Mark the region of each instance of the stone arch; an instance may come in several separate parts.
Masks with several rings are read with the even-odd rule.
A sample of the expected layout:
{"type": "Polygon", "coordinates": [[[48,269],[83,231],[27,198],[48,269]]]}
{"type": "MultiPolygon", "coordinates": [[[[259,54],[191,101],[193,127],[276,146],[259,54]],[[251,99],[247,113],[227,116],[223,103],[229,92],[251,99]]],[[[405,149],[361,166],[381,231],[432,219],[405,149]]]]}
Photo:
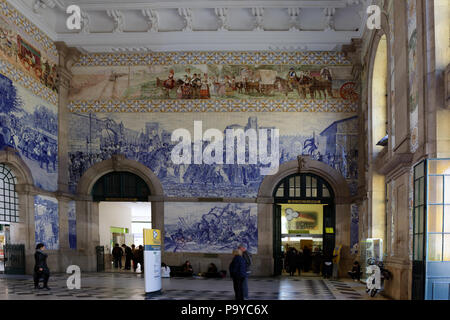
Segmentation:
{"type": "Polygon", "coordinates": [[[0,163],[3,163],[9,166],[13,171],[17,179],[17,185],[28,185],[33,186],[34,182],[32,174],[26,163],[22,160],[18,153],[15,149],[8,147],[4,148],[6,149],[0,151],[0,163]]]}
{"type": "Polygon", "coordinates": [[[99,227],[99,203],[93,201],[91,194],[92,189],[99,178],[106,174],[116,171],[130,172],[142,178],[150,190],[150,196],[148,200],[151,204],[152,227],[156,229],[160,229],[162,233],[162,240],[164,237],[164,193],[161,183],[156,175],[146,166],[136,161],[128,159],[123,155],[114,155],[109,159],[98,163],[89,168],[83,175],[79,181],[77,188],[76,210],[77,220],[77,248],[85,254],[78,263],[85,270],[92,271],[96,271],[96,254],[95,247],[100,244],[99,227]]]}
{"type": "Polygon", "coordinates": [[[81,196],[90,196],[93,187],[99,178],[108,173],[115,171],[126,171],[135,174],[144,180],[150,189],[151,196],[163,196],[164,194],[162,186],[157,176],[146,166],[136,161],[128,159],[123,155],[113,155],[111,159],[105,160],[94,165],[87,170],[82,176],[78,183],[77,190],[77,194],[81,196]]]}
{"type": "MultiPolygon", "coordinates": [[[[336,170],[324,163],[307,157],[301,157],[300,159],[302,167],[300,173],[312,173],[318,175],[329,183],[333,190],[336,204],[342,204],[351,202],[350,192],[348,184],[342,175],[336,170]]],[[[265,177],[260,186],[258,194],[258,198],[272,198],[274,190],[278,183],[286,177],[292,174],[299,172],[299,161],[293,160],[292,161],[286,162],[280,165],[279,169],[277,174],[268,176],[265,177]]]]}
{"type": "Polygon", "coordinates": [[[336,170],[324,163],[307,157],[299,157],[299,159],[283,163],[280,166],[277,174],[265,177],[260,186],[257,199],[258,205],[258,229],[266,235],[258,240],[258,254],[261,254],[261,258],[262,262],[260,267],[264,269],[265,274],[272,273],[274,269],[273,244],[273,238],[274,234],[273,230],[274,220],[273,209],[274,199],[273,194],[276,187],[284,178],[292,174],[299,173],[310,173],[315,174],[327,181],[333,190],[334,195],[335,217],[336,221],[335,240],[336,244],[342,245],[340,266],[339,269],[342,276],[352,264],[352,258],[350,255],[350,218],[351,196],[348,184],[344,177],[336,170]]]}

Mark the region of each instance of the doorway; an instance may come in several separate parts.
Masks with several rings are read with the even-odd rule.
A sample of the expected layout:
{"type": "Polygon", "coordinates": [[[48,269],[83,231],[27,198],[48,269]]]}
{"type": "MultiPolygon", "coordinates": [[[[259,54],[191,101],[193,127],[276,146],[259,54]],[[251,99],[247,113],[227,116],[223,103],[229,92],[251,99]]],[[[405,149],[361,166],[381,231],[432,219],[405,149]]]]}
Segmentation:
{"type": "MultiPolygon", "coordinates": [[[[142,178],[130,172],[111,172],[101,177],[95,184],[92,190],[93,200],[98,203],[99,221],[99,236],[100,244],[98,252],[104,252],[101,257],[97,256],[97,265],[101,264],[105,266],[104,271],[122,271],[125,267],[125,248],[122,248],[123,245],[130,248],[134,244],[136,248],[143,245],[143,229],[151,229],[152,225],[152,209],[149,200],[150,193],[149,188],[142,178]],[[117,263],[117,267],[113,264],[114,260],[112,256],[113,247],[118,243],[123,252],[122,263],[117,263]]],[[[130,269],[124,271],[134,271],[134,267],[132,264],[130,269]]],[[[137,271],[140,272],[140,264],[137,271]]]]}
{"type": "Polygon", "coordinates": [[[283,179],[276,187],[274,193],[274,260],[274,275],[286,274],[287,261],[286,257],[287,249],[292,248],[303,251],[303,271],[314,273],[320,265],[318,262],[323,255],[332,253],[335,245],[335,214],[334,195],[331,186],[322,178],[314,174],[293,174],[283,179]]]}
{"type": "MultiPolygon", "coordinates": [[[[151,202],[99,202],[99,222],[100,246],[104,247],[104,251],[105,271],[110,271],[114,270],[112,252],[115,244],[119,244],[120,248],[123,244],[131,248],[133,244],[137,249],[143,245],[143,229],[152,229],[151,212],[151,202]]],[[[125,257],[122,258],[122,267],[125,267],[125,257]]],[[[140,273],[140,265],[136,271],[140,273]]],[[[135,268],[132,265],[132,270],[135,268]]]]}

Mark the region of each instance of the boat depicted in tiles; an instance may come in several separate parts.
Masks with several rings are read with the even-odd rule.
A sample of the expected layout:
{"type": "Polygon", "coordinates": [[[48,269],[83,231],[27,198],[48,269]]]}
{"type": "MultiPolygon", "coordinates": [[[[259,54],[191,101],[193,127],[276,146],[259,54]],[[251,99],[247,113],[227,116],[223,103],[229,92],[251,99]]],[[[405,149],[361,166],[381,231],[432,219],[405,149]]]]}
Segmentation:
{"type": "Polygon", "coordinates": [[[164,250],[167,252],[190,252],[213,253],[231,253],[239,244],[244,244],[251,253],[257,253],[258,242],[257,219],[257,204],[251,203],[177,203],[171,202],[165,204],[165,214],[164,218],[165,224],[165,229],[164,250]]]}
{"type": "MultiPolygon", "coordinates": [[[[110,158],[114,154],[123,154],[129,159],[140,162],[152,170],[160,180],[166,196],[189,197],[226,197],[249,198],[256,197],[261,183],[264,178],[260,170],[263,165],[258,164],[230,164],[225,161],[226,149],[224,144],[223,164],[194,164],[173,164],[171,156],[171,152],[178,142],[172,142],[171,137],[172,132],[180,127],[192,131],[194,121],[202,120],[204,130],[215,127],[223,133],[228,129],[279,129],[279,164],[296,159],[298,155],[306,155],[314,159],[325,163],[341,173],[348,182],[352,193],[356,193],[357,179],[357,164],[358,124],[357,117],[351,113],[297,113],[293,115],[285,113],[184,113],[182,117],[178,114],[170,113],[158,114],[156,119],[153,113],[117,113],[91,114],[74,113],[70,114],[69,143],[69,159],[70,189],[75,192],[79,180],[86,170],[97,163],[110,158]]],[[[207,146],[208,142],[203,142],[203,149],[207,146]]]]}
{"type": "Polygon", "coordinates": [[[355,86],[351,79],[351,67],[347,66],[274,65],[234,65],[212,64],[193,64],[191,65],[168,65],[92,67],[75,67],[69,95],[69,99],[74,101],[95,100],[135,100],[176,99],[180,100],[193,99],[211,99],[215,100],[232,99],[319,99],[357,101],[358,97],[355,86]]]}
{"type": "Polygon", "coordinates": [[[57,107],[35,96],[27,90],[16,84],[6,77],[0,74],[0,149],[6,146],[11,147],[19,151],[21,157],[28,166],[33,176],[35,185],[47,191],[57,191],[58,167],[58,161],[57,157],[58,153],[58,128],[57,107]]]}

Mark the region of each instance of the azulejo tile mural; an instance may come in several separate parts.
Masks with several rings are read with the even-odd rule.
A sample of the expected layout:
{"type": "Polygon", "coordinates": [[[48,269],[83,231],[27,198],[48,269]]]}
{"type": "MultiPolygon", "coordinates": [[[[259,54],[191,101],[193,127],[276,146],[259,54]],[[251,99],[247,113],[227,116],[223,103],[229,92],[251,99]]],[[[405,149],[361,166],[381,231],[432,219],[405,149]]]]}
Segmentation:
{"type": "Polygon", "coordinates": [[[238,245],[242,244],[246,245],[247,249],[253,254],[257,253],[258,243],[257,214],[257,204],[253,203],[202,203],[170,202],[165,204],[165,214],[164,218],[165,224],[165,229],[164,250],[167,252],[190,252],[213,253],[231,253],[238,245]]]}
{"type": "MultiPolygon", "coordinates": [[[[203,121],[203,130],[215,128],[223,132],[227,129],[246,129],[276,128],[280,129],[279,148],[280,163],[296,160],[298,155],[307,155],[330,166],[339,172],[347,179],[352,193],[356,192],[358,174],[357,169],[358,121],[354,113],[313,113],[303,112],[292,114],[281,112],[267,112],[253,113],[249,112],[221,113],[184,113],[182,117],[177,113],[162,113],[156,118],[154,113],[70,113],[69,126],[69,186],[74,193],[79,180],[86,170],[94,164],[108,159],[114,154],[123,154],[128,158],[144,164],[156,174],[162,183],[166,196],[189,197],[217,197],[254,198],[264,177],[260,173],[261,166],[257,164],[174,164],[171,159],[171,151],[178,142],[171,142],[171,133],[178,128],[185,128],[192,133],[194,121],[203,121]]],[[[224,159],[227,154],[224,147],[224,159]]]]}
{"type": "Polygon", "coordinates": [[[356,90],[356,85],[351,80],[350,67],[321,65],[317,66],[307,64],[283,65],[258,64],[252,65],[236,64],[192,64],[186,65],[174,64],[172,65],[159,65],[92,67],[77,67],[73,69],[74,76],[72,80],[69,96],[70,101],[103,100],[155,100],[162,99],[187,100],[191,99],[220,100],[233,99],[237,100],[260,99],[270,99],[274,100],[289,99],[322,99],[331,100],[338,99],[342,102],[354,102],[358,100],[359,94],[356,90]]]}
{"type": "Polygon", "coordinates": [[[23,35],[18,34],[11,23],[9,22],[0,15],[0,59],[9,63],[13,66],[44,86],[55,92],[57,91],[57,68],[55,60],[50,59],[46,52],[41,52],[35,45],[28,42],[23,35]]]}
{"type": "Polygon", "coordinates": [[[76,202],[71,200],[68,204],[68,220],[69,228],[68,226],[69,241],[69,245],[70,249],[77,249],[77,242],[76,221],[76,202]]]}
{"type": "Polygon", "coordinates": [[[352,204],[351,206],[351,210],[350,231],[350,254],[356,254],[358,253],[359,241],[359,208],[357,204],[352,204]]]}
{"type": "Polygon", "coordinates": [[[0,16],[8,22],[8,23],[25,36],[25,35],[31,38],[38,45],[42,46],[43,50],[45,50],[50,57],[50,60],[57,61],[58,53],[55,45],[53,41],[43,32],[17,10],[6,0],[0,0],[0,16]]]}
{"type": "Polygon", "coordinates": [[[35,185],[47,191],[57,191],[58,169],[58,161],[57,157],[58,149],[58,130],[57,107],[35,96],[21,86],[16,84],[0,73],[0,148],[8,146],[18,150],[21,157],[27,165],[32,173],[35,185]]]}
{"type": "Polygon", "coordinates": [[[35,196],[34,202],[35,214],[35,243],[43,243],[47,249],[51,250],[55,250],[59,249],[59,226],[58,203],[57,199],[45,196],[37,195],[39,196],[35,196]]]}
{"type": "Polygon", "coordinates": [[[408,43],[409,89],[408,99],[410,112],[410,125],[411,129],[410,150],[414,153],[418,147],[418,128],[419,114],[418,110],[419,98],[419,89],[418,85],[419,81],[417,71],[417,14],[416,7],[417,5],[416,0],[407,0],[408,33],[408,43]]]}

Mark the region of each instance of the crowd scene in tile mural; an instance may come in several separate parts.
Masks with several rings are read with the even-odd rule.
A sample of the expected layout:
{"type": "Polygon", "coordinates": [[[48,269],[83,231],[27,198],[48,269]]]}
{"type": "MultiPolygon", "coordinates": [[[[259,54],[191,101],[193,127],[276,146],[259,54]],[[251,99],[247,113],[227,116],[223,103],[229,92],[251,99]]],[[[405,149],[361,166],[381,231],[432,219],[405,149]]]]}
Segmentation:
{"type": "Polygon", "coordinates": [[[256,253],[258,244],[257,215],[257,205],[246,203],[167,203],[165,212],[169,213],[165,217],[165,237],[164,241],[165,251],[174,252],[181,252],[228,253],[239,245],[244,244],[250,253],[256,253]]]}
{"type": "MultiPolygon", "coordinates": [[[[79,114],[74,113],[71,117],[70,135],[72,140],[69,147],[70,152],[69,156],[70,186],[72,191],[76,191],[76,184],[84,172],[95,163],[108,159],[114,154],[124,154],[127,158],[136,160],[150,168],[159,178],[167,195],[176,196],[201,196],[206,194],[210,196],[255,197],[264,177],[260,173],[260,165],[250,164],[224,164],[216,165],[184,164],[174,165],[171,160],[171,150],[177,143],[171,141],[171,135],[161,122],[146,122],[145,127],[139,132],[138,125],[134,124],[133,129],[126,127],[123,122],[116,120],[113,114],[102,116],[91,114],[79,114]]],[[[280,133],[280,163],[295,160],[298,155],[307,155],[316,160],[324,162],[340,172],[348,180],[352,192],[356,192],[357,174],[357,118],[354,116],[330,123],[323,122],[329,125],[318,134],[314,132],[291,135],[280,133]]],[[[259,125],[257,116],[249,116],[246,123],[240,124],[226,125],[224,129],[273,128],[259,125]]],[[[259,117],[265,116],[261,113],[259,117]]],[[[120,119],[124,119],[123,114],[120,119]]]]}
{"type": "Polygon", "coordinates": [[[11,80],[0,74],[0,148],[8,146],[19,151],[24,161],[29,165],[32,170],[36,185],[46,190],[51,191],[56,190],[57,160],[58,149],[57,140],[58,123],[55,107],[40,104],[30,103],[25,97],[21,97],[17,88],[11,80]]]}
{"type": "Polygon", "coordinates": [[[184,65],[162,66],[153,65],[148,67],[141,66],[108,68],[94,74],[86,73],[84,69],[74,71],[75,75],[72,84],[70,99],[75,100],[130,99],[216,99],[237,98],[241,99],[252,98],[331,99],[337,98],[354,102],[358,97],[354,83],[339,77],[333,80],[333,73],[339,74],[339,70],[334,67],[289,66],[283,65],[257,65],[253,66],[241,65],[208,65],[184,65]]]}

